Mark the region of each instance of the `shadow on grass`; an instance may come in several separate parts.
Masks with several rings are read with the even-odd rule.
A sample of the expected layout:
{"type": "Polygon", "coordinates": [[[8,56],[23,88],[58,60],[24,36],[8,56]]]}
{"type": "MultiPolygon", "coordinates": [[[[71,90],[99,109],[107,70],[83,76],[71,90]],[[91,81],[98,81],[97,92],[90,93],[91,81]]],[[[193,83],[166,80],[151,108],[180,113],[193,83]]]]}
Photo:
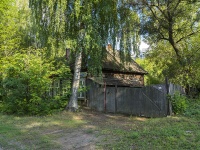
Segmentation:
{"type": "Polygon", "coordinates": [[[20,149],[74,149],[89,148],[96,149],[94,148],[101,149],[198,149],[200,146],[200,140],[199,122],[197,119],[181,116],[158,118],[144,118],[114,114],[98,112],[89,109],[83,108],[81,112],[76,113],[64,112],[57,113],[51,116],[39,117],[21,117],[4,115],[0,114],[0,142],[2,147],[9,150],[13,148],[20,149]]]}
{"type": "Polygon", "coordinates": [[[4,149],[14,149],[12,148],[19,149],[59,149],[60,147],[53,139],[55,138],[49,134],[58,130],[69,130],[75,128],[84,124],[84,122],[80,120],[74,119],[74,114],[70,113],[66,113],[64,112],[62,113],[58,113],[54,115],[50,116],[40,117],[21,117],[10,115],[4,115],[0,114],[0,146],[4,149]]]}

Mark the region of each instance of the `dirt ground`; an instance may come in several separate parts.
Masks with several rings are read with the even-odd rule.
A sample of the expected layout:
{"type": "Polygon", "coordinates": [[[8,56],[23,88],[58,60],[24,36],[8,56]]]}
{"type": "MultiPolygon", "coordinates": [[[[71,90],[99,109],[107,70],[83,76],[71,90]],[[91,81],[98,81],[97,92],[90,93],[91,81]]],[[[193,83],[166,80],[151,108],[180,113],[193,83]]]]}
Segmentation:
{"type": "Polygon", "coordinates": [[[120,126],[126,129],[127,128],[128,129],[131,123],[129,119],[131,118],[129,117],[115,114],[103,113],[90,110],[86,108],[85,107],[82,111],[75,116],[75,119],[80,120],[87,120],[87,122],[84,127],[68,131],[58,130],[46,133],[49,134],[55,134],[53,135],[59,134],[60,137],[55,141],[59,145],[61,145],[63,150],[90,150],[101,149],[99,148],[98,147],[98,143],[103,144],[103,140],[105,137],[105,135],[100,135],[99,132],[107,127],[112,124],[112,127],[118,127],[120,126]]]}
{"type": "Polygon", "coordinates": [[[85,132],[86,131],[80,129],[80,130],[73,131],[69,132],[62,133],[62,137],[58,138],[55,142],[62,146],[62,149],[65,150],[94,150],[95,148],[95,144],[98,140],[99,139],[92,134],[89,134],[85,132]]]}

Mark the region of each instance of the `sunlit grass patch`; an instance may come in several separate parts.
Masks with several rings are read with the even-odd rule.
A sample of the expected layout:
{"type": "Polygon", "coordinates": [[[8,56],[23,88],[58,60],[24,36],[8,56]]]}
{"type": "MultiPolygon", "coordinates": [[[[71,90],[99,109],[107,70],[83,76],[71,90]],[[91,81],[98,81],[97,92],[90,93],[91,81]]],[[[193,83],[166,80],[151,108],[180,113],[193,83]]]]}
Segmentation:
{"type": "Polygon", "coordinates": [[[53,139],[57,137],[52,134],[46,134],[49,133],[54,133],[54,132],[59,130],[66,129],[70,130],[70,129],[79,127],[80,126],[85,124],[84,120],[79,120],[73,119],[73,114],[62,113],[58,113],[51,116],[35,117],[21,117],[9,115],[4,115],[0,114],[0,147],[3,147],[3,149],[11,149],[15,147],[15,149],[58,149],[60,145],[56,144],[53,139]]]}
{"type": "Polygon", "coordinates": [[[172,116],[174,117],[156,118],[149,118],[151,119],[144,118],[144,119],[136,117],[131,117],[132,125],[128,126],[131,128],[129,130],[121,128],[116,129],[117,125],[112,125],[107,127],[103,129],[101,133],[105,135],[111,135],[106,137],[106,141],[104,145],[101,146],[104,148],[113,149],[117,150],[124,149],[130,150],[128,149],[167,149],[165,150],[172,149],[198,149],[200,146],[200,126],[199,122],[195,119],[188,118],[183,116],[172,116]],[[114,136],[114,141],[113,139],[114,136]]]}
{"type": "Polygon", "coordinates": [[[187,110],[185,114],[172,116],[161,118],[148,118],[128,116],[90,112],[89,111],[76,113],[64,112],[60,112],[49,116],[37,117],[26,116],[22,117],[9,115],[0,114],[0,146],[7,150],[13,149],[13,148],[22,150],[25,149],[63,149],[63,145],[70,144],[65,141],[70,142],[70,135],[76,146],[79,146],[79,137],[84,137],[80,140],[84,140],[85,137],[89,137],[89,139],[95,139],[97,148],[98,149],[128,150],[133,149],[139,150],[154,149],[158,150],[160,149],[164,150],[177,149],[185,150],[194,149],[199,149],[200,145],[200,122],[198,118],[200,113],[199,112],[199,103],[195,103],[187,110]]]}

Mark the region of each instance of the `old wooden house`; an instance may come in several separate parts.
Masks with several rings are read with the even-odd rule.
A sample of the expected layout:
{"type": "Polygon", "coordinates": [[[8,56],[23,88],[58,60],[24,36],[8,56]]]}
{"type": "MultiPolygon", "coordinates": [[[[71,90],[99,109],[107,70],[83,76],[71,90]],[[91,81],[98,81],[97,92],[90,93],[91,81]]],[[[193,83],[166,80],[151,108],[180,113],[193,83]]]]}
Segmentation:
{"type": "Polygon", "coordinates": [[[87,106],[98,111],[102,111],[116,113],[121,113],[134,115],[138,116],[153,117],[158,117],[167,116],[168,104],[166,97],[166,93],[163,92],[151,86],[147,87],[144,86],[144,75],[148,73],[132,59],[128,61],[123,62],[120,56],[118,51],[113,52],[112,48],[109,48],[109,45],[108,45],[105,57],[103,57],[102,62],[102,76],[100,77],[89,76],[87,73],[87,67],[83,67],[82,70],[80,83],[80,87],[86,87],[87,90],[80,91],[78,95],[79,100],[83,100],[87,102],[87,106]]]}
{"type": "MultiPolygon", "coordinates": [[[[98,77],[88,76],[87,73],[87,68],[83,68],[82,70],[80,84],[81,87],[88,87],[88,91],[90,91],[90,83],[93,82],[99,85],[100,86],[108,86],[127,87],[143,87],[144,85],[144,75],[148,73],[131,58],[130,60],[126,62],[122,62],[120,58],[119,52],[117,51],[114,52],[108,45],[107,48],[105,56],[102,61],[102,77],[98,77]]],[[[89,96],[89,92],[83,93],[85,92],[79,92],[79,99],[83,99],[88,100],[89,96]]]]}

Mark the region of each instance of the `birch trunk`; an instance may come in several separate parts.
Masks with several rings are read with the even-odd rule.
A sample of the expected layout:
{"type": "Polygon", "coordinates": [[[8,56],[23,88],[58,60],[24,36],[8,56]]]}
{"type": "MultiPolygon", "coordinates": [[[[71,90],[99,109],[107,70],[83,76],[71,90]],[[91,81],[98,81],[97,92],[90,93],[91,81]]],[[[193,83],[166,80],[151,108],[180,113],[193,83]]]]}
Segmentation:
{"type": "Polygon", "coordinates": [[[69,103],[68,104],[66,107],[66,110],[74,112],[77,111],[78,107],[78,101],[77,103],[78,96],[78,92],[80,80],[81,65],[82,61],[82,51],[78,51],[80,52],[77,52],[75,62],[74,70],[73,81],[72,88],[72,92],[69,103]]]}

